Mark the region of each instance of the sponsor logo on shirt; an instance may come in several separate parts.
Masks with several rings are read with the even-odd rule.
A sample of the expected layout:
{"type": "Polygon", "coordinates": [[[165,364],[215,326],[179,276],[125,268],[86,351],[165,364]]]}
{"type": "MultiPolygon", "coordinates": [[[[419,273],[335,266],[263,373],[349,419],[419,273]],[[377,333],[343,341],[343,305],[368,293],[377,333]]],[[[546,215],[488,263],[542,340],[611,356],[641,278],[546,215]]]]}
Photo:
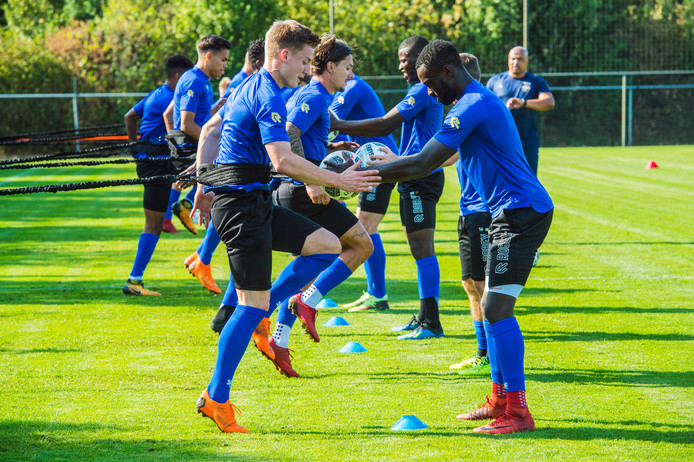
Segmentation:
{"type": "Polygon", "coordinates": [[[410,96],[407,102],[409,105],[413,107],[415,104],[415,99],[412,95],[411,98],[410,96]]]}
{"type": "Polygon", "coordinates": [[[193,97],[194,95],[194,91],[191,89],[190,88],[187,92],[187,94],[189,97],[193,97]]]}
{"type": "Polygon", "coordinates": [[[271,118],[274,122],[279,123],[281,123],[281,117],[278,113],[274,112],[271,113],[271,118]]]}
{"type": "Polygon", "coordinates": [[[338,99],[338,103],[340,104],[344,104],[344,98],[343,96],[339,96],[338,99]]]}
{"type": "Polygon", "coordinates": [[[454,129],[459,129],[460,125],[459,120],[457,117],[453,117],[450,119],[450,123],[451,127],[456,128],[454,129]]]}
{"type": "Polygon", "coordinates": [[[306,103],[302,103],[301,108],[302,111],[306,113],[308,113],[310,109],[309,105],[306,103]]]}
{"type": "Polygon", "coordinates": [[[531,83],[526,81],[522,81],[521,90],[523,92],[529,92],[531,88],[531,83]]]}

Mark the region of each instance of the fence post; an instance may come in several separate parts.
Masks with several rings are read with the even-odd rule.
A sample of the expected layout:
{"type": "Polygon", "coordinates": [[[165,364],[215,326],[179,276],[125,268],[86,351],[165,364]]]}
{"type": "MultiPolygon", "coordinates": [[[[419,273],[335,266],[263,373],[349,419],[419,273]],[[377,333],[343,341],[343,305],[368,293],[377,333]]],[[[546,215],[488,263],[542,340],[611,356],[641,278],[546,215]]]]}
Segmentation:
{"type": "Polygon", "coordinates": [[[627,75],[622,73],[622,82],[621,89],[622,93],[621,116],[621,146],[624,147],[626,146],[626,114],[627,92],[627,75]]]}
{"type": "Polygon", "coordinates": [[[334,35],[334,0],[329,0],[329,31],[331,35],[334,35]]]}
{"type": "MultiPolygon", "coordinates": [[[[78,96],[77,87],[77,81],[76,77],[73,77],[73,95],[72,99],[73,115],[73,122],[75,131],[77,136],[79,136],[79,126],[78,105],[77,100],[78,96]]],[[[76,150],[80,152],[80,144],[79,139],[76,142],[76,150]]]]}
{"type": "Polygon", "coordinates": [[[633,138],[633,91],[634,93],[633,84],[633,76],[630,76],[629,80],[628,95],[628,106],[627,141],[627,146],[632,146],[633,138]]]}

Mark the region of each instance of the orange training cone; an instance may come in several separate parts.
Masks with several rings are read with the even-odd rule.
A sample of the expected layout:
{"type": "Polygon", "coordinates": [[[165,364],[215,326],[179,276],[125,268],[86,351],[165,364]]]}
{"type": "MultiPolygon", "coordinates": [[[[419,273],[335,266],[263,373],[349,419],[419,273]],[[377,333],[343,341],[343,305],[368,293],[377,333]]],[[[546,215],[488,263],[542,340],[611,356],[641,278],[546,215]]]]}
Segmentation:
{"type": "Polygon", "coordinates": [[[649,169],[658,168],[658,166],[656,162],[652,160],[646,165],[645,169],[649,169]]]}

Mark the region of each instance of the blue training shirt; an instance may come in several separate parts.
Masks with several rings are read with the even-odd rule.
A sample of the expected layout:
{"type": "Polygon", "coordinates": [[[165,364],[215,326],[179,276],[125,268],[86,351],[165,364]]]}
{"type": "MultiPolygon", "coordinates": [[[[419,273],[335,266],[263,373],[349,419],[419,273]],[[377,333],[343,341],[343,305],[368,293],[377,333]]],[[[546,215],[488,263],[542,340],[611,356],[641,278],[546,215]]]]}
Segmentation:
{"type": "MultiPolygon", "coordinates": [[[[355,75],[354,79],[349,80],[343,92],[336,92],[330,108],[338,118],[345,120],[359,120],[383,117],[386,113],[381,101],[373,89],[366,81],[355,75]]],[[[361,145],[371,142],[379,142],[384,144],[394,153],[398,155],[399,151],[392,134],[387,136],[366,137],[347,135],[338,135],[334,141],[341,141],[345,140],[355,142],[361,145]]]]}
{"type": "MultiPolygon", "coordinates": [[[[264,68],[252,75],[237,88],[235,96],[224,105],[223,117],[218,156],[213,163],[226,165],[241,164],[253,164],[270,165],[270,160],[264,145],[272,142],[283,141],[290,142],[285,127],[287,116],[285,103],[281,96],[279,86],[264,68]]],[[[243,189],[247,191],[261,187],[267,187],[267,185],[256,183],[247,185],[230,185],[210,189],[243,189]]]]}
{"type": "Polygon", "coordinates": [[[282,87],[280,91],[282,96],[285,102],[288,102],[291,97],[295,94],[298,89],[303,87],[296,86],[298,87],[291,88],[293,87],[282,87]]]}
{"type": "Polygon", "coordinates": [[[181,111],[188,111],[196,113],[194,122],[201,127],[211,118],[211,111],[214,99],[214,92],[208,76],[199,68],[196,66],[182,74],[177,84],[174,93],[174,129],[181,130],[181,111]]]}
{"type": "Polygon", "coordinates": [[[248,76],[242,68],[231,80],[222,98],[228,98],[235,90],[248,76]]]}
{"type": "Polygon", "coordinates": [[[152,91],[144,98],[137,103],[132,109],[141,117],[141,121],[139,129],[140,140],[147,140],[155,144],[166,144],[164,137],[167,132],[163,117],[163,113],[165,112],[174,96],[174,91],[166,84],[164,84],[152,91]]]}
{"type": "Polygon", "coordinates": [[[549,195],[530,168],[525,158],[519,136],[512,117],[502,101],[477,81],[473,81],[467,87],[456,105],[450,110],[441,129],[434,137],[448,147],[459,150],[462,171],[467,175],[472,185],[489,207],[493,216],[497,216],[504,209],[530,207],[537,212],[543,213],[553,209],[553,204],[549,195]]]}
{"type": "MultiPolygon", "coordinates": [[[[487,88],[494,93],[505,103],[512,97],[520,98],[525,100],[530,99],[537,99],[540,93],[550,92],[549,86],[544,79],[528,72],[520,79],[514,78],[509,71],[491,77],[487,83],[487,88]]],[[[515,122],[521,139],[523,147],[534,148],[540,148],[539,137],[536,124],[537,116],[537,111],[524,107],[511,110],[511,113],[515,122]]]]}
{"type": "Polygon", "coordinates": [[[324,86],[316,79],[312,79],[310,83],[296,91],[286,104],[287,110],[287,121],[297,126],[302,131],[301,140],[305,158],[318,164],[325,158],[327,151],[327,142],[330,125],[330,119],[328,111],[332,96],[324,86]]]}
{"type": "Polygon", "coordinates": [[[462,169],[461,159],[459,158],[455,164],[461,188],[460,211],[460,215],[463,216],[469,215],[475,213],[486,212],[490,212],[490,208],[484,201],[474,187],[465,173],[462,169]]]}
{"type": "Polygon", "coordinates": [[[405,97],[396,107],[401,116],[405,119],[402,128],[399,155],[406,156],[419,153],[429,140],[440,130],[443,119],[444,106],[428,94],[427,88],[423,83],[419,82],[410,88],[405,97]]]}

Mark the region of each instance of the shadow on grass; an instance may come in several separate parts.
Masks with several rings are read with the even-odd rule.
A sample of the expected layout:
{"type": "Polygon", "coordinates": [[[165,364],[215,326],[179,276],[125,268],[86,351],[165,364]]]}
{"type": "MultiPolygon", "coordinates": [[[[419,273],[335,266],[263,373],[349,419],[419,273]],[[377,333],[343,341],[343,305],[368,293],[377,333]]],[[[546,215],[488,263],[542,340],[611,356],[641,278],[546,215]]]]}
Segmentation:
{"type": "Polygon", "coordinates": [[[561,383],[581,383],[586,384],[616,386],[622,387],[626,386],[639,387],[644,386],[694,388],[694,372],[629,371],[623,370],[574,369],[546,368],[527,368],[526,373],[527,380],[550,383],[556,382],[561,383]]]}
{"type": "Polygon", "coordinates": [[[158,440],[150,439],[128,440],[116,438],[95,438],[105,432],[129,434],[133,429],[98,423],[72,423],[37,421],[24,421],[2,420],[0,424],[0,460],[110,460],[114,459],[125,460],[141,459],[152,460],[215,460],[219,459],[235,461],[267,461],[267,455],[229,454],[230,450],[221,448],[224,444],[217,445],[191,440],[158,440]]]}
{"type": "Polygon", "coordinates": [[[612,342],[625,341],[694,341],[694,335],[675,334],[642,333],[626,332],[585,332],[587,331],[575,332],[541,331],[524,330],[523,335],[526,340],[530,340],[538,342],[550,342],[559,341],[568,342],[572,341],[589,342],[608,341],[612,342]]]}
{"type": "Polygon", "coordinates": [[[585,314],[627,313],[639,314],[640,313],[654,313],[658,314],[673,313],[679,314],[694,313],[694,308],[657,307],[637,307],[627,306],[615,307],[593,306],[516,306],[515,311],[517,312],[530,314],[545,313],[553,313],[574,314],[578,313],[585,314]]]}

